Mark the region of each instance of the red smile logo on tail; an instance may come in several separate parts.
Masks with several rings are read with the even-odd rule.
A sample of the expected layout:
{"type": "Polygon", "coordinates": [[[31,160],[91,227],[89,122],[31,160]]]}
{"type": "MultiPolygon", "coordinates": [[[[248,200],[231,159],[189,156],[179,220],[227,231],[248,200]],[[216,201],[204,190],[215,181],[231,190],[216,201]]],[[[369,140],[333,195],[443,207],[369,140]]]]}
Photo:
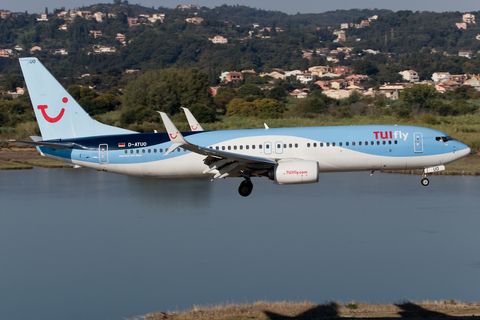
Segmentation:
{"type": "Polygon", "coordinates": [[[169,134],[172,139],[176,139],[178,135],[178,133],[177,131],[174,137],[173,134],[169,134]]]}
{"type": "Polygon", "coordinates": [[[62,108],[58,116],[57,116],[53,118],[48,116],[45,110],[46,109],[49,107],[46,105],[38,105],[37,109],[41,110],[42,114],[46,121],[50,122],[51,123],[55,123],[57,122],[63,117],[65,110],[66,109],[62,108]]]}

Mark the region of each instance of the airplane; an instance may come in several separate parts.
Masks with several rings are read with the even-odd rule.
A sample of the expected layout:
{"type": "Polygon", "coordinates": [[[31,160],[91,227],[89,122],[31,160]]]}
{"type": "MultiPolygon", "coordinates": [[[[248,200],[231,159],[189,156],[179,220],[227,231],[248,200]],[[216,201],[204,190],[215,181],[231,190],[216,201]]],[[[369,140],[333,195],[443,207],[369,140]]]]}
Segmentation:
{"type": "Polygon", "coordinates": [[[167,132],[140,133],[103,124],[91,118],[44,66],[37,58],[20,58],[19,60],[41,133],[41,137],[32,137],[32,141],[17,141],[35,146],[43,156],[59,160],[74,166],[121,174],[158,178],[203,177],[219,178],[234,177],[244,178],[238,189],[239,194],[245,197],[251,194],[253,188],[252,177],[267,177],[280,185],[315,183],[320,180],[320,173],[329,172],[367,171],[390,170],[423,169],[421,184],[426,187],[429,183],[427,174],[444,170],[446,165],[470,154],[471,148],[442,132],[428,128],[398,125],[375,125],[275,128],[255,129],[204,131],[190,112],[185,109],[191,131],[180,132],[166,113],[159,112],[167,132]]]}

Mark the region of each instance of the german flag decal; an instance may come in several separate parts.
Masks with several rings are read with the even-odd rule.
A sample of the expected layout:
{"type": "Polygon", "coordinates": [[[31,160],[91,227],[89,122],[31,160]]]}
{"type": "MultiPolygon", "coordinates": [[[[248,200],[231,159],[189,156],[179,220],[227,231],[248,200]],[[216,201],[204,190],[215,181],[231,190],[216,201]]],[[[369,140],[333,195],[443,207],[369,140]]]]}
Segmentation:
{"type": "Polygon", "coordinates": [[[118,147],[125,147],[125,143],[118,143],[118,147]]]}

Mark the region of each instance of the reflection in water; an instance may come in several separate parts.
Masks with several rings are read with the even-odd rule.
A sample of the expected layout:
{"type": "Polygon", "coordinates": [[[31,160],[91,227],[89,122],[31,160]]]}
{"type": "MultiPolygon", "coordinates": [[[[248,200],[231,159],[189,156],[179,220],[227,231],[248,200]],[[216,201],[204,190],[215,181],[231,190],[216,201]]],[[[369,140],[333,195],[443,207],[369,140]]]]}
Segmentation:
{"type": "MultiPolygon", "coordinates": [[[[0,283],[0,319],[121,319],[154,311],[191,308],[193,304],[207,304],[230,301],[282,300],[391,302],[407,299],[431,300],[452,299],[477,301],[478,297],[480,242],[478,205],[479,177],[433,177],[428,188],[422,187],[417,176],[360,173],[322,174],[318,184],[293,186],[277,186],[267,179],[254,179],[254,192],[247,199],[238,195],[237,189],[241,179],[228,179],[211,182],[209,178],[168,180],[138,178],[88,170],[35,169],[23,171],[0,172],[0,192],[2,196],[0,215],[0,274],[4,275],[0,283]]],[[[332,305],[309,311],[304,317],[315,318],[315,314],[336,314],[332,305]]]]}
{"type": "Polygon", "coordinates": [[[211,200],[212,193],[212,183],[209,178],[187,179],[156,179],[133,177],[126,177],[127,183],[128,197],[134,197],[146,202],[147,205],[160,206],[163,208],[181,207],[185,206],[190,207],[192,203],[199,207],[208,206],[211,200]]]}

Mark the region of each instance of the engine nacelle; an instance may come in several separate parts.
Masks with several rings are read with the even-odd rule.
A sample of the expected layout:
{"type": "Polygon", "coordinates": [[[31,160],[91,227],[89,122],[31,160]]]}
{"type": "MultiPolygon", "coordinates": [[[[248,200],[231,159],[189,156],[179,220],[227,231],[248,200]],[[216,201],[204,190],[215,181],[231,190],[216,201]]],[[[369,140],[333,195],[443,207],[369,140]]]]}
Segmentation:
{"type": "Polygon", "coordinates": [[[319,181],[319,167],[317,161],[301,160],[294,160],[290,161],[286,161],[278,163],[273,170],[269,172],[269,178],[273,180],[278,184],[298,184],[315,183],[319,181]]]}

